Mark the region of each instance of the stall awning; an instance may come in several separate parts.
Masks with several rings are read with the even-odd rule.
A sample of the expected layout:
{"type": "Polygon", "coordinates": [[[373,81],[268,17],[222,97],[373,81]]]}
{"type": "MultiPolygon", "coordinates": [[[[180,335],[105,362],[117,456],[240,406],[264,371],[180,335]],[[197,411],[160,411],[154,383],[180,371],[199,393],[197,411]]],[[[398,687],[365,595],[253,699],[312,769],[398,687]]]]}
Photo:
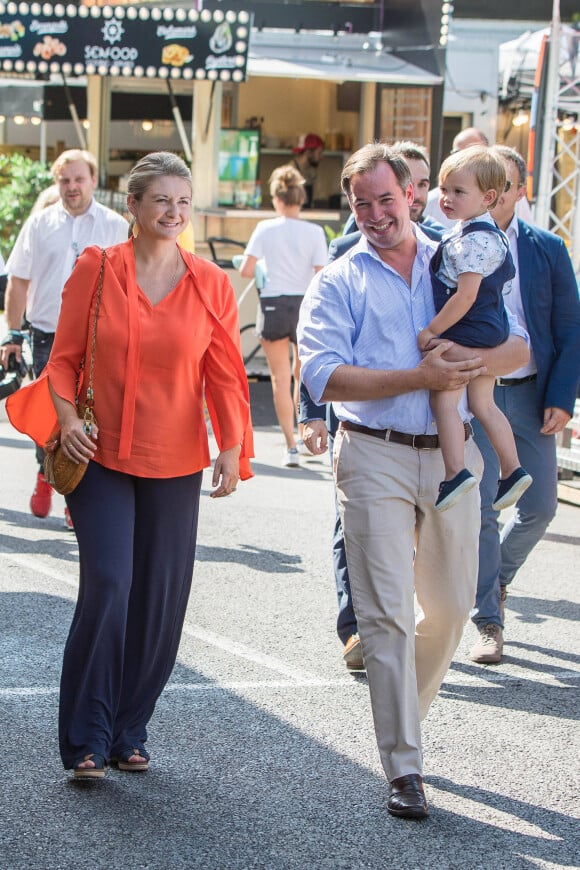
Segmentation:
{"type": "Polygon", "coordinates": [[[253,32],[250,44],[247,71],[249,76],[289,77],[336,81],[376,82],[400,85],[435,86],[442,83],[443,79],[384,50],[378,52],[371,40],[365,48],[366,41],[359,37],[350,41],[344,34],[337,39],[326,35],[305,39],[303,35],[287,36],[273,42],[270,34],[261,34],[253,32]]]}

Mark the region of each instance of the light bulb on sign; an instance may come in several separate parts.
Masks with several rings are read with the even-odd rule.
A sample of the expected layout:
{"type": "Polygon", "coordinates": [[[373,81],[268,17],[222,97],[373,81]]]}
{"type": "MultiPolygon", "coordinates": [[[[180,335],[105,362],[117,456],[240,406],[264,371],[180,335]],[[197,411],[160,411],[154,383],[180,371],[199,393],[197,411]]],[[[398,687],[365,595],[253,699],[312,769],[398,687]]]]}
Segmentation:
{"type": "Polygon", "coordinates": [[[527,112],[525,112],[523,108],[520,108],[514,117],[511,124],[515,127],[520,127],[526,124],[529,120],[529,116],[527,112]]]}

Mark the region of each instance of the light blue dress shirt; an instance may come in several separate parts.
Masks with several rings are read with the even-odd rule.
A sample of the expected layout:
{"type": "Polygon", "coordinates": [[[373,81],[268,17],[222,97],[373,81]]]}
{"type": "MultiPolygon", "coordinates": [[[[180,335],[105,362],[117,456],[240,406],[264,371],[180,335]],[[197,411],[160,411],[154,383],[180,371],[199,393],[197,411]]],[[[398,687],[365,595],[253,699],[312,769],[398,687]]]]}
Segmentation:
{"type": "MultiPolygon", "coordinates": [[[[377,370],[401,370],[414,368],[422,361],[417,339],[419,332],[430,323],[435,314],[429,271],[429,262],[437,246],[413,224],[417,245],[410,286],[394,269],[382,261],[364,236],[351,250],[318,273],[310,284],[302,304],[298,332],[302,377],[313,400],[319,404],[329,379],[337,366],[348,365],[377,370]]],[[[435,434],[437,430],[427,390],[418,390],[392,397],[365,401],[332,402],[339,419],[378,429],[392,429],[413,434],[435,434]]],[[[458,407],[463,421],[471,418],[464,395],[458,407]]],[[[511,331],[526,337],[525,332],[510,318],[511,331]]]]}

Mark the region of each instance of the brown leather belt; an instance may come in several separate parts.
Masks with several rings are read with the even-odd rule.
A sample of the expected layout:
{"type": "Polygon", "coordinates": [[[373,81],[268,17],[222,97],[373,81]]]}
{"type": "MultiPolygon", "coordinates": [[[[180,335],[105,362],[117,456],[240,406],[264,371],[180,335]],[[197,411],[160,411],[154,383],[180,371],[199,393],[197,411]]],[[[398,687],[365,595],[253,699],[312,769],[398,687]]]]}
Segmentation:
{"type": "MultiPolygon", "coordinates": [[[[375,429],[367,427],[347,421],[340,421],[339,427],[345,430],[362,433],[386,441],[412,447],[416,449],[436,449],[440,447],[438,435],[432,435],[420,434],[416,435],[400,432],[390,429],[375,429]]],[[[470,423],[464,423],[465,440],[467,441],[473,433],[470,423]]]]}
{"type": "Polygon", "coordinates": [[[530,382],[537,380],[537,374],[536,373],[520,378],[496,378],[495,382],[497,386],[507,387],[508,386],[514,386],[530,382]]]}

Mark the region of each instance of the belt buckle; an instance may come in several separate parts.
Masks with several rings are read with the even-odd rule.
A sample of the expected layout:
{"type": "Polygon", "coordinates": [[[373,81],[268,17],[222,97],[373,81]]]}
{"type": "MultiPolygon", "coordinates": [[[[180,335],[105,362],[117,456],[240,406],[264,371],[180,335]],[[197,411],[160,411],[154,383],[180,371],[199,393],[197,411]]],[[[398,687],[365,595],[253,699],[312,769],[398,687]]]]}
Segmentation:
{"type": "Polygon", "coordinates": [[[412,437],[412,441],[411,445],[412,449],[420,449],[415,446],[415,440],[418,436],[415,434],[413,434],[412,437]]]}

